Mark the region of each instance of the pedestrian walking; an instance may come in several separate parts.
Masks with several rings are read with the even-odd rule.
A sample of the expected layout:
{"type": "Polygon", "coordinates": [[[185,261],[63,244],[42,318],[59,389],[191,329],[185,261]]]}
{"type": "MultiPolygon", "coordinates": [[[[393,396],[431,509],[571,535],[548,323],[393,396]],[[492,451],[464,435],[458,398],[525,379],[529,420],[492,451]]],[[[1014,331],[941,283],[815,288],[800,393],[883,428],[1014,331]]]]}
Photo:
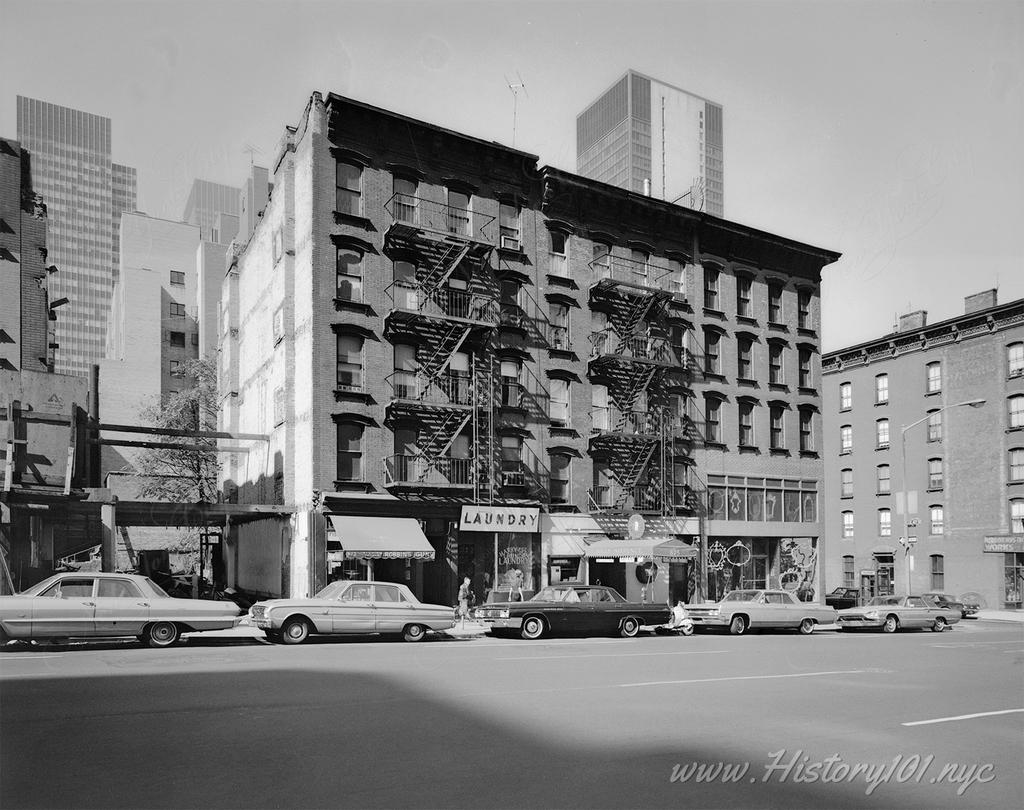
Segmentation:
{"type": "Polygon", "coordinates": [[[469,608],[472,597],[471,579],[467,576],[464,579],[462,584],[459,589],[458,594],[459,613],[463,627],[469,614],[469,608]]]}

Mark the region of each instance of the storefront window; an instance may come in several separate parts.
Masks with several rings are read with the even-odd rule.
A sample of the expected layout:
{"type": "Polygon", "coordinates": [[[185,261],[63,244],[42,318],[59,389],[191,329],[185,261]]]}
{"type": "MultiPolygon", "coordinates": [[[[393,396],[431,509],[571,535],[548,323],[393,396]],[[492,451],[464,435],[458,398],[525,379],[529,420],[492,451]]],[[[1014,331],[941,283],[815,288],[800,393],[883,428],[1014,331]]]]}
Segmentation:
{"type": "Polygon", "coordinates": [[[1024,600],[1024,554],[1018,553],[1005,553],[1004,558],[1004,600],[1007,606],[1019,608],[1024,600]]]}
{"type": "Polygon", "coordinates": [[[768,587],[770,571],[777,570],[777,559],[773,562],[770,550],[772,540],[765,538],[716,538],[711,543],[708,550],[708,578],[709,598],[717,602],[730,590],[745,589],[762,589],[768,587]]]}
{"type": "Polygon", "coordinates": [[[538,588],[540,576],[540,541],[539,536],[521,533],[497,533],[496,538],[496,589],[509,592],[514,600],[521,594],[524,599],[528,599],[538,588]]]}
{"type": "Polygon", "coordinates": [[[550,584],[557,584],[565,582],[582,582],[582,569],[581,562],[582,558],[578,557],[553,557],[548,559],[548,579],[550,584]]]}

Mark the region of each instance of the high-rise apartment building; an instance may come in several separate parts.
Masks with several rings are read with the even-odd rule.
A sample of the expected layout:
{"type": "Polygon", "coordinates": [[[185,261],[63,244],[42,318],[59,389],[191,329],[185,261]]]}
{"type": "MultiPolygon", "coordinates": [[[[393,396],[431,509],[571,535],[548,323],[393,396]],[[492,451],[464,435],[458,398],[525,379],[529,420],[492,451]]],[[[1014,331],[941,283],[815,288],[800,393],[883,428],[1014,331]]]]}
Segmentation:
{"type": "Polygon", "coordinates": [[[232,586],[259,593],[309,594],[337,575],[405,581],[427,601],[451,601],[461,578],[469,575],[479,597],[521,588],[527,595],[550,583],[602,581],[632,598],[659,602],[742,587],[786,586],[803,599],[817,599],[822,481],[818,294],[821,268],[839,255],[550,167],[538,167],[536,156],[339,96],[314,93],[297,125],[288,127],[272,168],[273,190],[254,229],[233,247],[221,301],[221,427],[249,438],[222,470],[227,500],[295,507],[289,524],[274,518],[232,528],[227,563],[232,586]]]}
{"type": "Polygon", "coordinates": [[[50,300],[69,299],[56,324],[55,371],[82,376],[103,357],[111,290],[119,265],[119,248],[116,234],[122,212],[136,210],[136,170],[111,162],[111,122],[108,118],[21,96],[17,98],[17,138],[31,154],[34,184],[47,203],[49,261],[61,268],[51,279],[50,300]]]}
{"type": "Polygon", "coordinates": [[[859,588],[863,599],[881,595],[931,592],[946,592],[983,602],[987,607],[1021,609],[1024,600],[1024,299],[998,305],[995,289],[966,298],[964,314],[930,325],[924,310],[902,316],[894,333],[826,354],[823,360],[825,407],[827,587],[859,588]]]}
{"type": "Polygon", "coordinates": [[[723,155],[723,111],[721,105],[635,71],[630,70],[577,117],[577,172],[582,176],[719,216],[724,216],[723,155]]]}

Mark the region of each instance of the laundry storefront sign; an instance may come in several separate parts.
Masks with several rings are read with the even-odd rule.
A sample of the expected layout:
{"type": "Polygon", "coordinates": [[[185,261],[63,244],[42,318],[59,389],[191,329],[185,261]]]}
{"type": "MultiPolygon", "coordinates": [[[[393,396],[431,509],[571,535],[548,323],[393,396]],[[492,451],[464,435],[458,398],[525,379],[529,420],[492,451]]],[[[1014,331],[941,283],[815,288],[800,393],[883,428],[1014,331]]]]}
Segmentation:
{"type": "Polygon", "coordinates": [[[459,531],[504,532],[537,532],[539,523],[539,509],[535,508],[484,506],[462,506],[459,531]]]}

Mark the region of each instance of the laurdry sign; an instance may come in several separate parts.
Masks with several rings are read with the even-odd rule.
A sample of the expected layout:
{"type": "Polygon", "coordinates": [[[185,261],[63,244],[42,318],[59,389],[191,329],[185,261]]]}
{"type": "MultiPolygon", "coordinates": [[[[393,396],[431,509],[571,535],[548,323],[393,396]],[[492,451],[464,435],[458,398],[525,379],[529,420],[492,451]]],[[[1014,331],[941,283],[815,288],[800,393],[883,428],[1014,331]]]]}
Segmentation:
{"type": "Polygon", "coordinates": [[[531,508],[487,506],[462,506],[459,531],[504,532],[538,532],[539,508],[531,508]]]}

